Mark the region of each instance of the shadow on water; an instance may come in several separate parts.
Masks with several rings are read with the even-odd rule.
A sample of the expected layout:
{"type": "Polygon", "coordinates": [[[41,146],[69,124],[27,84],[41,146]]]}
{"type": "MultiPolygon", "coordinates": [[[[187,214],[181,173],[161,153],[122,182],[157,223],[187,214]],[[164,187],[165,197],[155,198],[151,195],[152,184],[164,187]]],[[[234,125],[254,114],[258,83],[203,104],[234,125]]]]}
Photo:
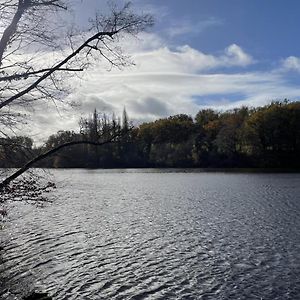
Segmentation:
{"type": "Polygon", "coordinates": [[[11,278],[11,275],[6,274],[6,268],[5,261],[3,257],[5,250],[5,246],[0,243],[0,299],[11,300],[21,299],[26,300],[50,300],[53,298],[49,294],[35,290],[34,284],[34,280],[31,278],[26,276],[16,279],[11,278]]]}
{"type": "Polygon", "coordinates": [[[27,278],[24,283],[19,277],[17,281],[12,280],[10,275],[7,274],[7,269],[4,257],[5,255],[5,246],[2,242],[0,245],[0,299],[5,299],[9,300],[16,299],[22,299],[26,294],[26,289],[28,294],[28,289],[29,283],[27,278]]]}
{"type": "MultiPolygon", "coordinates": [[[[0,240],[0,300],[14,300],[18,299],[27,300],[50,300],[53,298],[47,294],[49,293],[42,292],[35,288],[36,277],[35,279],[34,276],[30,276],[31,271],[22,270],[22,266],[18,265],[15,272],[11,272],[11,269],[8,265],[9,259],[5,258],[6,251],[9,251],[10,243],[1,239],[0,240]],[[17,277],[14,275],[18,275],[17,277]]],[[[5,224],[7,213],[4,218],[2,214],[0,222],[0,234],[3,234],[3,229],[5,228],[5,224]]]]}

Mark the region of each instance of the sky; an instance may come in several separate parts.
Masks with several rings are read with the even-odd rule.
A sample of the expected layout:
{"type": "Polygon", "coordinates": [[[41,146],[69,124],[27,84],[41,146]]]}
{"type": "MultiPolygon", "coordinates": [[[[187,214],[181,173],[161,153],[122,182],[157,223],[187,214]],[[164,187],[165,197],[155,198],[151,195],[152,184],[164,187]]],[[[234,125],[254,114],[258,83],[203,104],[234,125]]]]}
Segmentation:
{"type": "MultiPolygon", "coordinates": [[[[218,110],[224,110],[242,106],[259,106],[269,103],[273,100],[282,100],[287,98],[292,101],[300,99],[300,17],[300,0],[171,0],[133,0],[133,8],[137,13],[148,12],[154,16],[155,24],[153,28],[135,38],[129,37],[120,43],[125,53],[130,55],[135,65],[121,70],[115,69],[109,71],[100,63],[87,72],[70,98],[80,103],[80,107],[69,112],[58,112],[54,109],[45,116],[43,110],[36,112],[39,131],[49,134],[61,129],[76,129],[79,116],[90,114],[95,108],[102,112],[120,114],[125,106],[131,120],[137,123],[148,121],[180,113],[184,113],[194,116],[201,109],[209,107],[218,110]]],[[[73,0],[74,20],[81,25],[85,25],[89,17],[97,11],[107,13],[107,1],[97,0],[73,0]]]]}

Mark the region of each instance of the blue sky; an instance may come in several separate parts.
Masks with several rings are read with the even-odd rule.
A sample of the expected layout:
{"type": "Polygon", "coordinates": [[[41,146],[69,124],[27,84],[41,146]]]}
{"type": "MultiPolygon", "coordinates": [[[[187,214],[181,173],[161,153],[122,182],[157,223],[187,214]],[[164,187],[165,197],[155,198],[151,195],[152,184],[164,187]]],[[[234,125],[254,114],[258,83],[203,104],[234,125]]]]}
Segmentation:
{"type": "MultiPolygon", "coordinates": [[[[190,0],[184,1],[180,0],[133,0],[132,2],[137,11],[149,11],[155,15],[156,21],[154,31],[160,32],[175,26],[181,26],[184,24],[194,26],[194,30],[192,30],[176,37],[175,42],[179,44],[185,43],[202,51],[207,52],[217,52],[231,44],[235,43],[246,49],[254,56],[260,57],[262,61],[270,62],[293,55],[300,53],[300,43],[297,38],[299,36],[300,20],[299,16],[300,8],[300,1],[296,0],[190,0]]],[[[80,20],[86,19],[96,10],[105,11],[106,1],[98,0],[78,0],[77,12],[80,20]]]]}
{"type": "MultiPolygon", "coordinates": [[[[151,120],[179,113],[184,113],[194,116],[200,109],[210,107],[220,111],[244,105],[253,106],[260,106],[275,100],[289,99],[297,101],[300,97],[300,17],[300,1],[295,0],[138,0],[132,0],[135,13],[148,12],[154,15],[156,25],[146,33],[140,34],[137,38],[125,37],[121,42],[124,52],[132,57],[136,65],[122,70],[113,70],[109,72],[101,63],[88,72],[78,90],[70,97],[82,104],[80,110],[81,114],[88,114],[95,108],[103,112],[120,114],[125,106],[131,118],[138,122],[151,120]]],[[[83,25],[96,10],[107,13],[107,0],[73,0],[75,21],[83,25]]],[[[73,119],[63,120],[64,127],[75,128],[78,117],[73,113],[73,119]]],[[[118,0],[119,5],[125,1],[118,0]]],[[[56,122],[59,128],[61,122],[56,122]]]]}
{"type": "Polygon", "coordinates": [[[188,35],[185,37],[180,37],[179,42],[184,42],[203,51],[213,52],[224,48],[228,45],[234,43],[240,45],[253,55],[259,57],[263,60],[270,61],[299,53],[300,47],[300,43],[296,41],[299,34],[300,22],[299,16],[300,6],[300,1],[296,0],[228,0],[224,1],[220,0],[168,1],[159,1],[156,0],[147,2],[158,6],[162,4],[168,12],[164,22],[157,22],[158,27],[168,26],[172,22],[180,24],[180,20],[186,20],[193,24],[210,19],[216,19],[216,25],[207,28],[197,35],[188,35]]]}

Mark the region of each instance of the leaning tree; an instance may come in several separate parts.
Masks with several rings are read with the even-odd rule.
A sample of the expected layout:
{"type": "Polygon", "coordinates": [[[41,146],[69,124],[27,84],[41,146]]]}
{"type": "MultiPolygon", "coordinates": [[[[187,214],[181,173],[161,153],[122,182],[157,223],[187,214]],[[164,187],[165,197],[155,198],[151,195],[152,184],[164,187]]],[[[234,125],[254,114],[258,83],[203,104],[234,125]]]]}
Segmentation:
{"type": "MultiPolygon", "coordinates": [[[[67,104],[68,94],[74,90],[70,85],[70,79],[89,68],[97,60],[101,59],[109,63],[113,67],[125,66],[129,61],[127,56],[123,53],[119,43],[120,39],[131,35],[135,35],[153,24],[153,20],[150,14],[137,14],[132,11],[130,2],[119,8],[114,3],[109,5],[110,11],[108,15],[98,14],[91,18],[86,29],[80,28],[71,22],[72,18],[68,15],[70,11],[72,1],[62,0],[0,0],[0,7],[0,147],[7,147],[11,140],[14,144],[16,140],[11,138],[15,133],[15,129],[25,122],[30,121],[30,115],[34,112],[34,108],[41,103],[50,103],[54,105],[62,103],[67,104]]],[[[100,145],[111,142],[117,137],[112,135],[109,139],[104,140],[100,138],[95,141],[86,140],[69,142],[32,158],[21,168],[0,181],[0,189],[3,195],[5,189],[9,191],[9,186],[11,182],[22,174],[37,162],[65,147],[69,147],[81,143],[100,145]]]]}

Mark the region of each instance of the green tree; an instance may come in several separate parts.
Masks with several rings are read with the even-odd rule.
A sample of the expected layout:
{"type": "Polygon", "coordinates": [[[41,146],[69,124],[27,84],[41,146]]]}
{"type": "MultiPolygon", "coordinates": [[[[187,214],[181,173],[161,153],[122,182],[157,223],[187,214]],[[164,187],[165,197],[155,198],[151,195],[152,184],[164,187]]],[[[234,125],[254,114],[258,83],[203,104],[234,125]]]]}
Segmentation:
{"type": "Polygon", "coordinates": [[[297,154],[299,150],[300,108],[299,103],[290,103],[286,102],[274,102],[267,106],[259,108],[255,111],[252,114],[246,122],[245,129],[246,144],[251,154],[261,161],[261,166],[280,167],[283,165],[299,166],[299,161],[297,154]]]}
{"type": "Polygon", "coordinates": [[[212,121],[214,121],[218,119],[219,115],[218,113],[211,109],[203,109],[198,112],[195,117],[196,124],[202,127],[203,127],[207,124],[212,121]]]}

